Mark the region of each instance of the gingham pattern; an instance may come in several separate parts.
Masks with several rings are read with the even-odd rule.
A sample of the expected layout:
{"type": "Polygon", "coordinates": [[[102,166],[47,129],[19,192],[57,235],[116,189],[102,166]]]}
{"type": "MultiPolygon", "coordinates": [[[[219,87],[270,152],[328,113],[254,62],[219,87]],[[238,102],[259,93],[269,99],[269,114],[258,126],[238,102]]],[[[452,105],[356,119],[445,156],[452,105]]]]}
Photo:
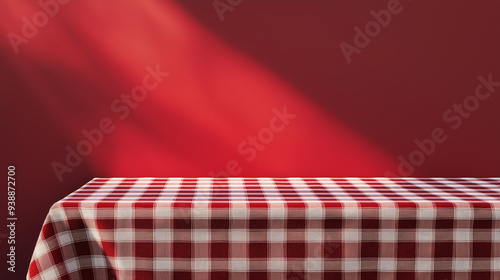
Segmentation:
{"type": "Polygon", "coordinates": [[[204,178],[110,178],[97,178],[52,206],[44,224],[29,268],[28,279],[287,279],[489,279],[500,280],[500,178],[237,178],[222,179],[204,178]]]}

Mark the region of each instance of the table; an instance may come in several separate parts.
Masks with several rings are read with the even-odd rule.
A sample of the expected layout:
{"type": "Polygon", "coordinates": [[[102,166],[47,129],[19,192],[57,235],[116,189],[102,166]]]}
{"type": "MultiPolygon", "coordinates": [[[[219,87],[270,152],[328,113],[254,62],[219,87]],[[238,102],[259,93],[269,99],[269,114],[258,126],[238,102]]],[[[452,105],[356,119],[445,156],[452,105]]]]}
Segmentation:
{"type": "Polygon", "coordinates": [[[28,279],[331,279],[488,279],[500,280],[500,178],[215,178],[96,178],[52,206],[43,225],[28,271],[28,279]]]}

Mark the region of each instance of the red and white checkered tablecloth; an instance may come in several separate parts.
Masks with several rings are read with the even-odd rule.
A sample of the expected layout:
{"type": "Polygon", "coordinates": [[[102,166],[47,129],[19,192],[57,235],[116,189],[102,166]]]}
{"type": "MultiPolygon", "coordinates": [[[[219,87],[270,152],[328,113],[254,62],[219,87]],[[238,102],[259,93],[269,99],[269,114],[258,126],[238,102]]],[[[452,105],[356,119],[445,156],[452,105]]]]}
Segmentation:
{"type": "Polygon", "coordinates": [[[52,206],[45,221],[29,267],[28,279],[298,279],[500,279],[500,178],[242,178],[216,179],[210,178],[97,178],[52,206]]]}

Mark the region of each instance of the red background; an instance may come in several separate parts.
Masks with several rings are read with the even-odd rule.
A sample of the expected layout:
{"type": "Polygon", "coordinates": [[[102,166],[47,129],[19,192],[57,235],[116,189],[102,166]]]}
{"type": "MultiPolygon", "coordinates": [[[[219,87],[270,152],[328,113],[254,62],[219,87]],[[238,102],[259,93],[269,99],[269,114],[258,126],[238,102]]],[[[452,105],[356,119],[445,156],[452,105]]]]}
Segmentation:
{"type": "MultiPolygon", "coordinates": [[[[480,75],[500,82],[500,1],[401,1],[402,11],[397,14],[348,64],[339,46],[342,41],[353,45],[354,27],[362,28],[373,18],[369,11],[386,9],[388,1],[326,1],[244,0],[220,20],[212,1],[73,1],[59,6],[59,11],[16,53],[7,35],[11,33],[22,34],[23,16],[30,20],[41,7],[34,1],[3,1],[0,22],[0,62],[2,145],[2,167],[7,174],[7,165],[15,165],[17,172],[17,278],[23,278],[45,215],[52,204],[94,177],[159,176],[184,176],[201,177],[224,170],[229,161],[239,162],[237,176],[384,176],[391,173],[398,177],[399,156],[407,158],[417,147],[413,141],[429,138],[434,128],[442,128],[447,136],[410,176],[498,176],[500,168],[500,88],[486,100],[455,130],[443,118],[444,112],[474,93],[480,75]],[[85,137],[81,131],[96,129],[103,118],[111,119],[116,128],[76,167],[58,179],[51,165],[54,161],[64,164],[68,146],[75,148],[85,137]],[[109,109],[113,101],[142,83],[147,65],[171,73],[123,120],[109,109]],[[275,108],[282,109],[297,116],[250,161],[238,151],[238,145],[268,127],[275,108]]],[[[4,226],[1,237],[2,259],[7,257],[4,226]]]]}

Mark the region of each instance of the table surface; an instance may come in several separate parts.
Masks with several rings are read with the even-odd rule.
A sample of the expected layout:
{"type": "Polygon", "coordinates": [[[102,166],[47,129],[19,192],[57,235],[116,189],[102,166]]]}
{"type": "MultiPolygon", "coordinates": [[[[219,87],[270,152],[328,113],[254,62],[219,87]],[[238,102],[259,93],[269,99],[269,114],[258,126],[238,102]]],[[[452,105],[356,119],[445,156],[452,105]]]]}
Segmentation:
{"type": "Polygon", "coordinates": [[[500,178],[230,178],[226,179],[210,178],[95,178],[78,190],[66,197],[60,202],[172,202],[185,203],[208,202],[223,207],[223,203],[246,203],[252,206],[260,207],[269,203],[283,203],[297,207],[304,206],[308,203],[321,202],[326,206],[333,206],[354,202],[366,207],[377,205],[418,206],[433,205],[438,207],[460,204],[468,204],[474,206],[496,206],[500,201],[500,178]]]}
{"type": "Polygon", "coordinates": [[[500,280],[500,178],[231,178],[225,179],[203,178],[96,178],[53,205],[45,221],[34,251],[28,274],[29,279],[263,279],[488,279],[500,280]]]}

